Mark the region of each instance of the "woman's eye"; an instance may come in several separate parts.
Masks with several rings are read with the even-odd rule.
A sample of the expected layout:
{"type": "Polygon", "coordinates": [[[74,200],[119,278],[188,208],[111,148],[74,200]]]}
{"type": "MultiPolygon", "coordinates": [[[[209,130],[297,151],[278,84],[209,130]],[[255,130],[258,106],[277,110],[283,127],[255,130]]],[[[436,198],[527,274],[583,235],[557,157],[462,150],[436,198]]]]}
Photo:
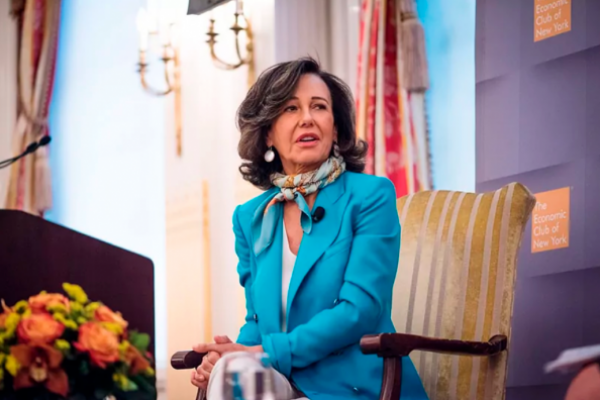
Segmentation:
{"type": "Polygon", "coordinates": [[[297,106],[288,106],[284,108],[285,113],[286,112],[290,112],[295,111],[297,110],[297,106]]]}
{"type": "Polygon", "coordinates": [[[324,104],[315,104],[314,106],[316,109],[323,110],[327,109],[327,106],[324,104]]]}

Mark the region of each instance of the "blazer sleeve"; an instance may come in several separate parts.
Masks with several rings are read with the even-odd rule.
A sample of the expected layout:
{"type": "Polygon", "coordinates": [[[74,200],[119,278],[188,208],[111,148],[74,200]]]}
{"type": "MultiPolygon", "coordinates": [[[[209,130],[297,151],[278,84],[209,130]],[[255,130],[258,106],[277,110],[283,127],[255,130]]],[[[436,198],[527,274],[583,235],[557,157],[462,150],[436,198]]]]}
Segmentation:
{"type": "Polygon", "coordinates": [[[248,241],[244,235],[239,219],[239,205],[234,212],[233,221],[233,226],[235,237],[235,251],[239,260],[237,270],[239,276],[240,284],[244,287],[246,303],[246,312],[245,323],[241,328],[236,342],[246,346],[253,346],[261,344],[261,339],[258,328],[257,322],[254,317],[255,313],[250,293],[253,281],[250,262],[250,249],[248,241]]]}
{"type": "Polygon", "coordinates": [[[304,368],[347,346],[358,343],[363,335],[374,333],[383,312],[390,308],[392,292],[398,264],[400,241],[400,228],[396,205],[395,188],[388,179],[379,179],[362,203],[354,227],[354,236],[350,254],[337,304],[332,308],[321,311],[306,323],[298,326],[290,333],[275,333],[263,335],[262,342],[263,347],[278,371],[289,377],[293,368],[304,368]]]}

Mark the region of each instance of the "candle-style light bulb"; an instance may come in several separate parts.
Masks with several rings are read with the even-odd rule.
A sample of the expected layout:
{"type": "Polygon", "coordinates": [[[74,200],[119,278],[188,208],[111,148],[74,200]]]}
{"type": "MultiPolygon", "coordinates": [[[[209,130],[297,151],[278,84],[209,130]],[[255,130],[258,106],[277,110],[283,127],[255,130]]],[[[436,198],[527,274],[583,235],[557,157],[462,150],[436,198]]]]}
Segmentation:
{"type": "Polygon", "coordinates": [[[158,17],[159,35],[160,44],[163,46],[169,45],[171,41],[170,35],[171,25],[171,20],[163,13],[158,17]]]}
{"type": "Polygon", "coordinates": [[[140,51],[146,51],[148,46],[148,36],[149,32],[148,21],[148,16],[147,12],[145,8],[141,8],[138,12],[136,19],[136,23],[139,35],[139,43],[140,51]]]}

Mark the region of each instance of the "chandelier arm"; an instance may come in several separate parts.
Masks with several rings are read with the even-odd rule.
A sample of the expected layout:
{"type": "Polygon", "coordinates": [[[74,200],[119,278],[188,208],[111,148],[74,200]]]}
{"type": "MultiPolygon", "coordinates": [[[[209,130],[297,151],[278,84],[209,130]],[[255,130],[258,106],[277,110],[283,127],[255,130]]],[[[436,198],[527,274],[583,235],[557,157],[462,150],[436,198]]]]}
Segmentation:
{"type": "Polygon", "coordinates": [[[244,64],[245,59],[241,54],[239,39],[239,35],[236,31],[235,38],[235,47],[237,58],[238,56],[239,63],[244,64]]]}
{"type": "Polygon", "coordinates": [[[150,86],[146,79],[146,66],[144,65],[140,65],[140,71],[139,69],[140,79],[141,83],[144,90],[145,90],[149,93],[156,96],[163,96],[168,94],[172,92],[173,88],[169,87],[165,90],[158,90],[150,86]]]}
{"type": "Polygon", "coordinates": [[[242,57],[241,52],[239,45],[239,39],[237,34],[236,37],[236,51],[240,60],[245,64],[250,65],[253,61],[253,34],[250,22],[243,13],[242,17],[247,28],[242,29],[246,36],[247,42],[246,48],[247,52],[246,57],[242,57]]]}
{"type": "Polygon", "coordinates": [[[162,59],[164,67],[164,77],[169,91],[172,91],[176,89],[178,85],[175,81],[177,80],[175,76],[179,67],[179,62],[178,57],[177,50],[175,50],[171,44],[164,45],[164,55],[162,59]],[[169,71],[169,66],[172,65],[172,71],[169,71]],[[168,54],[174,54],[171,56],[168,54]]]}
{"type": "Polygon", "coordinates": [[[216,53],[216,42],[215,37],[218,35],[214,33],[214,20],[211,20],[208,35],[210,39],[206,42],[209,44],[211,59],[213,60],[213,64],[218,68],[229,71],[234,70],[246,64],[247,65],[251,66],[254,60],[253,53],[253,34],[251,30],[251,26],[249,21],[243,13],[239,14],[236,14],[236,21],[231,29],[234,31],[235,37],[235,50],[239,61],[235,63],[229,63],[220,59],[216,53]],[[247,38],[248,42],[246,46],[247,53],[245,58],[242,55],[239,36],[239,31],[243,31],[247,38]],[[246,26],[245,28],[238,28],[237,20],[240,15],[242,17],[246,26]]]}
{"type": "Polygon", "coordinates": [[[240,67],[244,64],[244,60],[241,60],[240,62],[233,64],[228,63],[220,59],[216,54],[216,52],[214,46],[210,46],[210,54],[213,61],[215,65],[216,66],[222,69],[228,70],[232,70],[236,69],[240,67]]]}
{"type": "MultiPolygon", "coordinates": [[[[172,78],[169,72],[168,67],[168,63],[171,61],[167,61],[164,65],[164,75],[167,86],[168,93],[169,93],[175,89],[177,85],[173,82],[175,80],[173,76],[172,78]]],[[[177,68],[174,64],[172,68],[177,68]]],[[[173,74],[175,73],[173,70],[173,74]]]]}

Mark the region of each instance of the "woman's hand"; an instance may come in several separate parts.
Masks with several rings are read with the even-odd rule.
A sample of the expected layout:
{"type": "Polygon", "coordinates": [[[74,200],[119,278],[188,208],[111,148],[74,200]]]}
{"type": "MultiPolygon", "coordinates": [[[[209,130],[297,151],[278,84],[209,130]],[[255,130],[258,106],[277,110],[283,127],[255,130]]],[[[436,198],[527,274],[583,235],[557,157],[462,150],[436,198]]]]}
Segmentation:
{"type": "MultiPolygon", "coordinates": [[[[221,357],[221,353],[214,351],[202,351],[196,350],[204,345],[198,345],[194,347],[194,351],[201,353],[208,353],[203,359],[202,363],[196,370],[192,371],[191,378],[191,383],[195,386],[206,391],[210,377],[210,375],[214,367],[214,366],[221,357]]],[[[222,345],[233,344],[231,340],[226,336],[216,336],[214,339],[216,344],[222,345]]]]}
{"type": "Polygon", "coordinates": [[[230,341],[226,343],[215,341],[215,344],[199,344],[193,347],[194,351],[201,353],[217,353],[221,356],[228,353],[242,351],[249,352],[260,353],[264,351],[262,345],[254,346],[245,346],[240,344],[234,343],[230,341]]]}

